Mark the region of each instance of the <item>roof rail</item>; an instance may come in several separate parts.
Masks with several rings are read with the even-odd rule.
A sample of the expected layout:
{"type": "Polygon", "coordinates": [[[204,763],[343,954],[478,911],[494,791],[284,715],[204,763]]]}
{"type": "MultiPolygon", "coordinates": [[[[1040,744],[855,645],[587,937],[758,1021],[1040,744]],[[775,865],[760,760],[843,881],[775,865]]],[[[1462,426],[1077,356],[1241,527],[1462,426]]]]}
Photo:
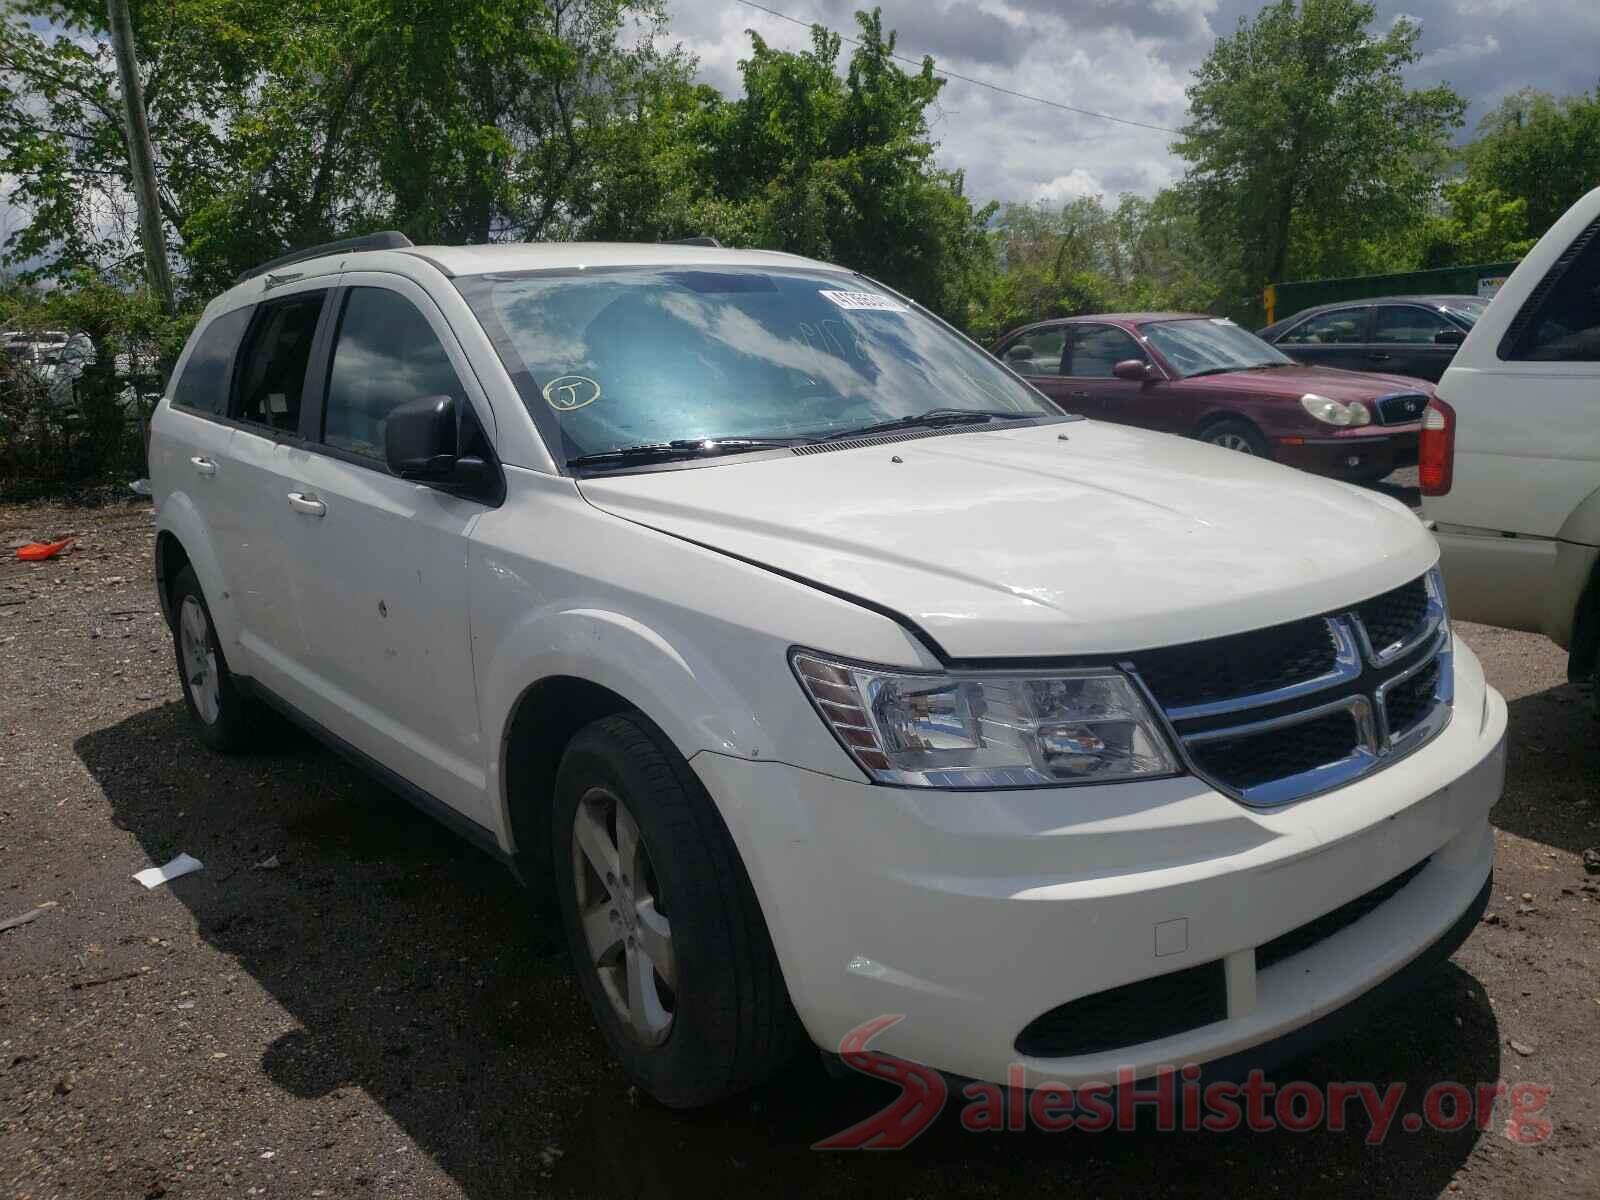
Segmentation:
{"type": "Polygon", "coordinates": [[[660,244],[722,248],[722,243],[714,237],[708,236],[696,236],[684,238],[668,240],[660,244]]]}
{"type": "Polygon", "coordinates": [[[414,244],[403,232],[389,230],[371,234],[342,239],[306,248],[273,259],[241,273],[235,280],[236,284],[284,266],[329,254],[406,248],[414,244]]]}

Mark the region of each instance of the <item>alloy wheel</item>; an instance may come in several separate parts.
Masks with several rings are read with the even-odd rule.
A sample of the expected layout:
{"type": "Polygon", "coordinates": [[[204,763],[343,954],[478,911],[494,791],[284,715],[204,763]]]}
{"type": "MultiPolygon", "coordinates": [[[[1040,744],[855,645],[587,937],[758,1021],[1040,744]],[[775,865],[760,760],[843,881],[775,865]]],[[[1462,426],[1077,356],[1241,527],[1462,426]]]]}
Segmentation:
{"type": "Polygon", "coordinates": [[[677,1004],[677,964],[670,923],[658,904],[656,876],[636,821],[625,803],[608,788],[591,787],[576,807],[572,837],[573,870],[578,913],[591,961],[612,1008],[632,1037],[643,1044],[656,1046],[668,1038],[677,1004]]]}
{"type": "Polygon", "coordinates": [[[1248,439],[1237,433],[1225,432],[1214,436],[1210,439],[1213,445],[1247,454],[1254,454],[1254,450],[1248,439]]]}
{"type": "Polygon", "coordinates": [[[185,676],[197,714],[206,725],[215,724],[220,712],[220,681],[216,656],[211,644],[208,619],[197,597],[189,594],[183,599],[179,620],[179,637],[185,676]]]}

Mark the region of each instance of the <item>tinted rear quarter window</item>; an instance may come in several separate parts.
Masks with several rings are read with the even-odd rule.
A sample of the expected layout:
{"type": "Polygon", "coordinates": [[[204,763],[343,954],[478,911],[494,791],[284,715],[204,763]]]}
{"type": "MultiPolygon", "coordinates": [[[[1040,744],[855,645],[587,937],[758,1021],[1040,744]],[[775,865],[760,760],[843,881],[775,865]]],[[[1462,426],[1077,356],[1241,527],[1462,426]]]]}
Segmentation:
{"type": "Polygon", "coordinates": [[[1555,278],[1548,279],[1529,299],[1529,308],[1520,313],[1513,332],[1509,355],[1502,348],[1502,356],[1517,361],[1600,362],[1600,222],[1594,223],[1579,238],[1586,241],[1555,278]]]}
{"type": "Polygon", "coordinates": [[[222,314],[212,320],[201,332],[174,389],[173,405],[194,411],[219,416],[226,415],[232,363],[242,335],[249,322],[253,308],[248,306],[222,314]]]}

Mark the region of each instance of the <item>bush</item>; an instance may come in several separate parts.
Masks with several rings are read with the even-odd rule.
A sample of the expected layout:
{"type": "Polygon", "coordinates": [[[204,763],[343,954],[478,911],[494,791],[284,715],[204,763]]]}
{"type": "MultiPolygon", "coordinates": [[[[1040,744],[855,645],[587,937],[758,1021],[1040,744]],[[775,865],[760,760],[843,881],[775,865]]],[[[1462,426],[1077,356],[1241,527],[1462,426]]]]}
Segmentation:
{"type": "Polygon", "coordinates": [[[117,487],[146,473],[144,432],[151,411],[197,314],[168,318],[146,292],[125,292],[99,279],[78,280],[49,293],[11,290],[0,295],[0,328],[29,334],[52,329],[86,334],[95,352],[77,379],[52,385],[53,368],[0,354],[0,496],[13,500],[81,494],[109,485],[117,487]]]}

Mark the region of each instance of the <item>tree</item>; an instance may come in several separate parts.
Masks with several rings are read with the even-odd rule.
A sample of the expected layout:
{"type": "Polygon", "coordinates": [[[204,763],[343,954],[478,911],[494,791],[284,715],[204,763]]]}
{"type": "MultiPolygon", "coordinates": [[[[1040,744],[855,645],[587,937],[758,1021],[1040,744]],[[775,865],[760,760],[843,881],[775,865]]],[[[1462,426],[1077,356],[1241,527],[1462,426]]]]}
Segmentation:
{"type": "Polygon", "coordinates": [[[1477,140],[1466,152],[1467,174],[1477,185],[1526,202],[1528,231],[1534,236],[1540,235],[1582,195],[1600,184],[1600,89],[1559,99],[1535,89],[1523,89],[1507,97],[1480,121],[1477,140]]]}
{"type": "MultiPolygon", "coordinates": [[[[611,125],[622,118],[618,103],[663,63],[652,47],[662,19],[659,0],[289,0],[274,5],[244,5],[232,0],[148,0],[134,6],[134,21],[162,190],[162,210],[192,291],[210,294],[247,266],[292,248],[341,235],[397,226],[417,240],[463,241],[570,236],[582,227],[602,188],[595,183],[611,125]],[[623,25],[636,20],[644,27],[634,47],[623,46],[623,25]]],[[[127,165],[104,15],[93,1],[11,0],[0,12],[0,177],[11,177],[8,198],[28,215],[4,246],[8,262],[28,262],[33,276],[59,276],[83,268],[112,273],[137,260],[127,165]]]]}
{"type": "Polygon", "coordinates": [[[1228,285],[1246,293],[1290,276],[1338,273],[1349,264],[1349,249],[1392,228],[1421,224],[1452,129],[1459,127],[1466,103],[1446,85],[1420,91],[1406,86],[1402,69],[1416,60],[1420,25],[1401,17],[1381,33],[1371,31],[1376,9],[1362,0],[1274,0],[1251,20],[1241,19],[1235,36],[1219,39],[1188,90],[1192,115],[1174,149],[1190,163],[1184,184],[1219,260],[1232,264],[1228,285]]]}
{"type": "Polygon", "coordinates": [[[1169,188],[1149,199],[1126,193],[1109,209],[1101,196],[1079,197],[1054,210],[1040,205],[1007,205],[995,220],[992,238],[1001,270],[989,289],[987,303],[973,330],[991,338],[1023,323],[1052,317],[1121,310],[1209,311],[1218,304],[1219,292],[1195,230],[1195,218],[1182,193],[1169,188]]]}
{"type": "Polygon", "coordinates": [[[994,208],[975,209],[965,194],[962,174],[937,167],[926,114],[943,85],[926,57],[919,72],[907,72],[894,60],[894,34],[884,32],[880,12],[856,13],[860,36],[842,78],[837,71],[841,37],[814,25],[810,50],[794,53],[774,50],[752,32],[752,55],[741,63],[745,93],[735,101],[709,97],[687,124],[696,174],[704,190],[680,211],[714,218],[742,232],[749,243],[841,262],[908,293],[960,326],[972,319],[992,266],[985,225],[994,208]]]}
{"type": "Polygon", "coordinates": [[[1420,267],[1425,268],[1519,260],[1537,240],[1529,235],[1528,198],[1510,197],[1470,176],[1443,185],[1442,194],[1448,210],[1443,214],[1429,217],[1421,233],[1420,267]]]}

